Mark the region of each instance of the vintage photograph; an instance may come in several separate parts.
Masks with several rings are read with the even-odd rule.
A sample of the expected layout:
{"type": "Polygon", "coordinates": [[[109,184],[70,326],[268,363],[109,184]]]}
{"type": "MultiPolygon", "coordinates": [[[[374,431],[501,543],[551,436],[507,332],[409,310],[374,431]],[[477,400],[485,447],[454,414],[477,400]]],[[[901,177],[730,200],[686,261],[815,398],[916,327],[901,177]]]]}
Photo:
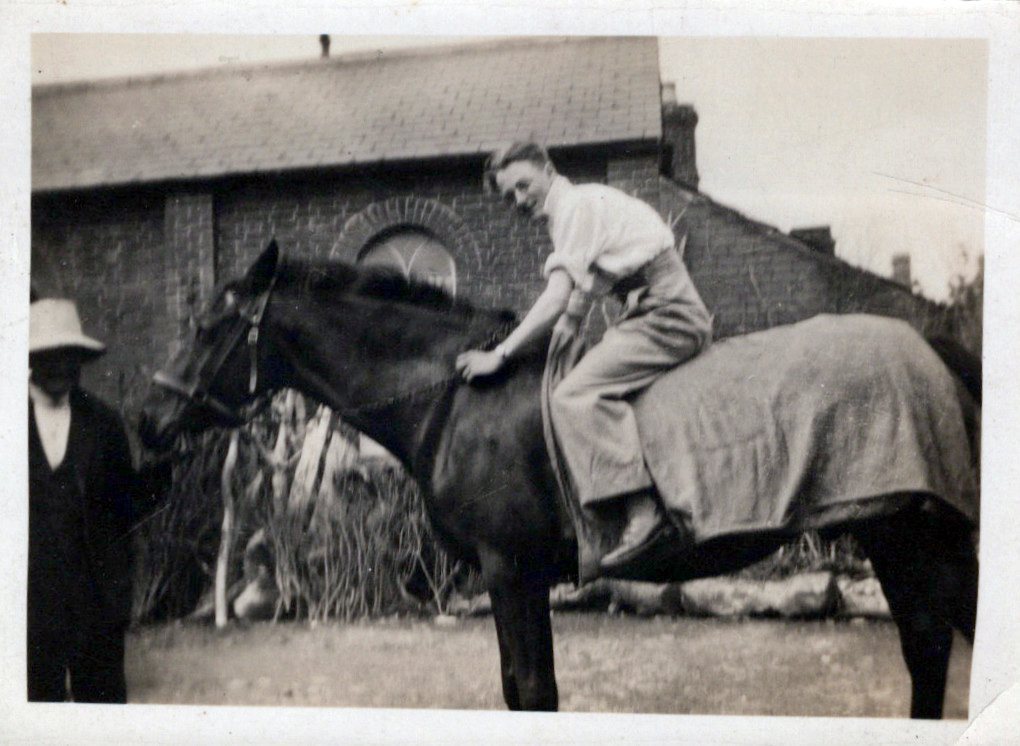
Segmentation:
{"type": "Polygon", "coordinates": [[[31,170],[25,699],[50,702],[967,720],[978,598],[979,564],[989,46],[986,39],[623,36],[408,36],[38,33],[31,36],[31,170]]]}

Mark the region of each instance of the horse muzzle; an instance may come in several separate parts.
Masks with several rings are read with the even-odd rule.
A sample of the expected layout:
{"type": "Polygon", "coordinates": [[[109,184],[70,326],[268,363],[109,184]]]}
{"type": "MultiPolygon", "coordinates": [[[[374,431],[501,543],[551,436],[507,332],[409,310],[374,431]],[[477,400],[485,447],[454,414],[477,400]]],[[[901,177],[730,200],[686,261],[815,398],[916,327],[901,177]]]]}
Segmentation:
{"type": "Polygon", "coordinates": [[[138,434],[145,447],[156,452],[166,452],[171,448],[180,432],[179,424],[175,420],[159,416],[153,412],[147,403],[141,412],[138,423],[138,434]]]}

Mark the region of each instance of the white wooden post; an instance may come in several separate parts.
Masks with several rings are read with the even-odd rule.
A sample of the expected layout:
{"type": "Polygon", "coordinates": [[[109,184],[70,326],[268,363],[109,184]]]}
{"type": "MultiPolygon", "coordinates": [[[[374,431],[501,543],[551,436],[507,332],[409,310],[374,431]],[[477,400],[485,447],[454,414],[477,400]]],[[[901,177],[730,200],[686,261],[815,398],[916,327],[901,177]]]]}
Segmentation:
{"type": "Polygon", "coordinates": [[[221,531],[221,537],[215,571],[214,599],[215,621],[216,628],[226,627],[228,617],[227,596],[229,561],[234,540],[235,509],[232,482],[233,472],[237,461],[239,441],[239,430],[234,430],[231,435],[229,444],[221,475],[221,490],[224,510],[221,531]]]}

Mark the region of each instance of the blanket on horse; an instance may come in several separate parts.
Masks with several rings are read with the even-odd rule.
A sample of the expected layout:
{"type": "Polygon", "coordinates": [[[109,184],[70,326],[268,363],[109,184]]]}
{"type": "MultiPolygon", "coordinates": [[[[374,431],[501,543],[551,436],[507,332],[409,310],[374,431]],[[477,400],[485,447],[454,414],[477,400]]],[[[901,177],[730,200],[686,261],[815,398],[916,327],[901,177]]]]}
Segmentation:
{"type": "Polygon", "coordinates": [[[897,493],[922,492],[942,499],[976,524],[978,516],[977,489],[968,440],[953,376],[923,338],[904,321],[865,315],[821,315],[799,323],[721,341],[700,356],[662,377],[634,401],[647,463],[668,511],[688,524],[698,542],[727,533],[777,530],[795,532],[888,511],[880,499],[897,493]]]}
{"type": "MultiPolygon", "coordinates": [[[[668,513],[688,528],[696,543],[725,535],[770,532],[795,536],[803,531],[890,513],[902,506],[905,493],[926,493],[949,504],[976,525],[978,517],[978,491],[958,393],[952,374],[922,337],[904,321],[867,315],[821,315],[798,323],[719,341],[695,359],[667,373],[634,399],[645,460],[668,513]]],[[[548,410],[549,392],[580,356],[582,344],[574,329],[553,337],[543,387],[545,437],[560,488],[560,497],[578,542],[580,581],[597,578],[599,557],[615,543],[620,526],[585,511],[576,501],[559,453],[548,410]]]]}

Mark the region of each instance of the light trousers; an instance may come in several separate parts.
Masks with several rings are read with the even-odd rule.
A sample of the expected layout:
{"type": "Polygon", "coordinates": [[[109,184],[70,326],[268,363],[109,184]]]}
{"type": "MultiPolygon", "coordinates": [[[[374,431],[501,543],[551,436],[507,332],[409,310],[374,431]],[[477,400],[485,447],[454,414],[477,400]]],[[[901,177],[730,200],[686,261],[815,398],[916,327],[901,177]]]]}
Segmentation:
{"type": "Polygon", "coordinates": [[[700,299],[677,252],[667,249],[644,269],[644,285],[631,292],[619,321],[608,329],[599,343],[590,349],[553,389],[550,401],[550,411],[558,444],[571,476],[578,501],[585,507],[653,486],[644,461],[637,422],[629,399],[655,381],[660,375],[698,354],[711,341],[711,318],[700,299]]]}

